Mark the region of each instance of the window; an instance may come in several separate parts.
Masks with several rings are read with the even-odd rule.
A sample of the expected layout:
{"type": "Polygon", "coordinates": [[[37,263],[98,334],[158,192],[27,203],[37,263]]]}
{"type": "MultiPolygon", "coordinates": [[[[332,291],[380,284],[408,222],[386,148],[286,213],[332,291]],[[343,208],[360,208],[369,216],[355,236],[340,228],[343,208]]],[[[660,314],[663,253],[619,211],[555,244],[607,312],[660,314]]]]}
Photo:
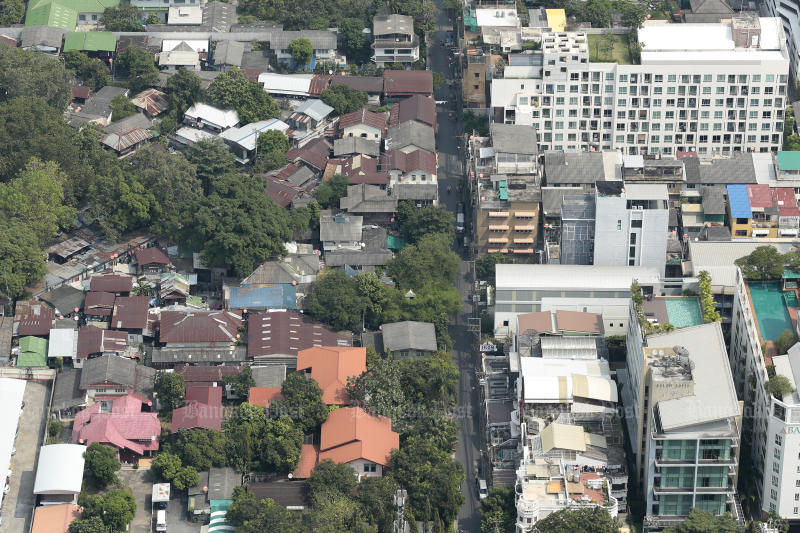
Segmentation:
{"type": "Polygon", "coordinates": [[[776,434],[775,437],[775,445],[780,446],[782,446],[782,437],[780,434],[776,434]]]}
{"type": "Polygon", "coordinates": [[[617,230],[621,230],[621,220],[617,220],[617,230]]]}
{"type": "Polygon", "coordinates": [[[631,227],[634,228],[642,228],[642,220],[636,220],[636,219],[631,221],[631,227]]]}
{"type": "Polygon", "coordinates": [[[377,471],[377,464],[375,463],[364,463],[363,467],[363,471],[366,473],[376,473],[377,471]]]}
{"type": "Polygon", "coordinates": [[[765,78],[766,83],[773,83],[774,81],[774,74],[767,74],[765,78]]]}
{"type": "Polygon", "coordinates": [[[779,483],[779,481],[778,476],[773,475],[772,478],[772,485],[777,487],[779,483]]]}
{"type": "Polygon", "coordinates": [[[636,243],[636,233],[631,233],[630,236],[630,243],[631,245],[635,245],[636,243]]]}

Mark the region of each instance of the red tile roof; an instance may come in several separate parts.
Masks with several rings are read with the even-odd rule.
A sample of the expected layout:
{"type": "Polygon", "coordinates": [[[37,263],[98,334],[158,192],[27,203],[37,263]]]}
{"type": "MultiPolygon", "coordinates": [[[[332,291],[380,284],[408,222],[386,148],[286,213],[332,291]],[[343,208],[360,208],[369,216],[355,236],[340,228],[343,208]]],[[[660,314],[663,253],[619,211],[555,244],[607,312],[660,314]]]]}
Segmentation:
{"type": "Polygon", "coordinates": [[[244,70],[244,73],[247,78],[252,82],[257,82],[258,80],[258,76],[262,73],[262,69],[253,68],[249,68],[244,70]]]}
{"type": "Polygon", "coordinates": [[[385,466],[389,464],[390,454],[393,449],[399,449],[399,434],[392,430],[392,422],[390,418],[379,416],[374,416],[357,407],[347,407],[332,411],[321,427],[319,461],[329,459],[339,463],[347,463],[359,459],[364,459],[385,466]]]}
{"type": "Polygon", "coordinates": [[[223,386],[190,386],[186,388],[185,401],[185,406],[173,410],[171,432],[175,433],[180,429],[202,428],[220,431],[222,422],[222,394],[223,386]]]}
{"type": "Polygon", "coordinates": [[[58,505],[48,505],[37,507],[34,512],[33,524],[30,533],[67,533],[72,522],[82,516],[82,512],[81,508],[73,504],[62,504],[58,505]]]}
{"type": "Polygon", "coordinates": [[[223,376],[230,375],[234,375],[239,373],[242,367],[238,366],[180,366],[175,368],[175,372],[179,373],[183,375],[186,386],[217,383],[223,382],[223,376]]]}
{"type": "Polygon", "coordinates": [[[135,254],[137,263],[141,266],[152,264],[170,265],[171,261],[170,260],[164,251],[157,247],[148,247],[150,248],[136,249],[135,254]]]}
{"type": "Polygon", "coordinates": [[[114,306],[111,327],[118,329],[143,329],[147,326],[147,322],[149,306],[149,299],[145,296],[127,296],[125,297],[117,297],[114,306]]]}
{"type": "Polygon", "coordinates": [[[378,129],[385,133],[388,122],[388,113],[376,113],[369,111],[366,109],[362,109],[341,116],[339,122],[339,129],[342,130],[345,128],[362,124],[378,129]]]}
{"type": "Polygon", "coordinates": [[[348,332],[335,333],[306,315],[293,312],[274,312],[270,313],[257,313],[248,315],[248,358],[277,354],[296,355],[301,350],[317,346],[352,346],[352,334],[348,332]]]}
{"type": "Polygon", "coordinates": [[[379,94],[383,92],[383,79],[380,77],[358,76],[334,76],[331,81],[331,85],[344,85],[353,90],[356,90],[373,94],[379,94]]]}
{"type": "Polygon", "coordinates": [[[779,216],[800,216],[800,209],[798,209],[797,199],[796,198],[793,189],[788,187],[778,187],[770,189],[774,203],[778,210],[779,216]]]}
{"type": "Polygon", "coordinates": [[[601,314],[576,311],[556,310],[556,320],[558,329],[562,331],[571,331],[603,335],[604,333],[604,328],[601,314]]]}
{"type": "Polygon", "coordinates": [[[747,188],[749,201],[751,208],[768,208],[772,207],[773,203],[769,185],[748,184],[747,188]]]}
{"type": "Polygon", "coordinates": [[[47,336],[52,327],[55,316],[55,310],[41,302],[30,300],[25,301],[21,300],[16,303],[14,322],[19,325],[18,335],[23,336],[32,335],[47,336]]]}
{"type": "Polygon", "coordinates": [[[158,450],[161,426],[156,413],[146,412],[141,412],[142,401],[132,395],[115,398],[111,412],[101,412],[102,403],[98,402],[78,413],[75,417],[72,436],[72,442],[90,445],[95,442],[111,445],[121,450],[126,449],[140,455],[148,451],[158,450]]]}
{"type": "Polygon", "coordinates": [[[433,96],[433,84],[432,71],[422,70],[385,70],[383,74],[384,82],[384,92],[388,97],[418,94],[429,96],[433,96]]]}
{"type": "Polygon", "coordinates": [[[319,446],[312,444],[303,444],[301,450],[301,455],[297,467],[292,473],[292,477],[298,479],[305,479],[309,478],[318,461],[319,451],[319,446]]]}
{"type": "Polygon", "coordinates": [[[248,402],[253,405],[258,405],[267,408],[269,408],[270,403],[275,400],[283,400],[283,397],[281,393],[281,388],[265,387],[251,387],[249,391],[249,397],[248,402]]]}
{"type": "Polygon", "coordinates": [[[436,105],[434,100],[431,96],[414,95],[409,98],[401,101],[392,106],[390,112],[390,128],[396,126],[403,122],[415,120],[434,127],[436,123],[436,105]]]}
{"type": "Polygon", "coordinates": [[[324,139],[318,138],[299,148],[293,148],[286,153],[286,160],[296,163],[302,160],[320,171],[324,169],[330,154],[330,146],[324,139]]]}
{"type": "Polygon", "coordinates": [[[312,378],[316,380],[323,392],[323,401],[330,405],[344,405],[350,401],[345,388],[348,377],[357,377],[366,370],[366,348],[360,347],[331,347],[315,347],[299,351],[297,357],[297,371],[310,369],[312,378]]]}
{"type": "Polygon", "coordinates": [[[184,400],[187,403],[194,402],[198,402],[210,405],[215,405],[220,406],[222,403],[222,397],[223,387],[221,384],[217,386],[205,386],[195,385],[187,386],[186,388],[184,400]]]}
{"type": "MultiPolygon", "coordinates": [[[[273,176],[262,176],[265,183],[267,195],[279,206],[284,208],[290,205],[293,200],[300,194],[301,189],[288,182],[273,176]]],[[[297,168],[295,164],[290,164],[291,167],[297,168]]]]}
{"type": "Polygon", "coordinates": [[[162,311],[161,316],[161,323],[159,340],[163,343],[184,343],[188,342],[203,343],[215,342],[228,343],[236,341],[238,327],[242,324],[241,313],[236,311],[162,311]]]}
{"type": "Polygon", "coordinates": [[[423,171],[432,174],[436,174],[436,154],[422,150],[416,150],[409,153],[405,153],[399,150],[392,150],[384,154],[381,164],[383,170],[399,170],[403,172],[423,171]]]}
{"type": "Polygon", "coordinates": [[[84,313],[88,315],[99,316],[110,316],[113,309],[114,303],[116,297],[113,293],[107,292],[91,291],[87,293],[84,303],[84,313]]]}
{"type": "Polygon", "coordinates": [[[72,88],[72,97],[80,99],[87,99],[92,93],[92,88],[85,86],[76,86],[72,88]]]}
{"type": "Polygon", "coordinates": [[[94,354],[101,354],[105,352],[122,352],[128,347],[128,336],[126,332],[96,328],[89,326],[79,328],[78,334],[77,357],[84,358],[94,354]]]}
{"type": "Polygon", "coordinates": [[[124,275],[108,274],[110,275],[103,275],[95,276],[90,279],[90,290],[94,291],[118,293],[129,292],[132,290],[133,282],[133,277],[124,275]]]}

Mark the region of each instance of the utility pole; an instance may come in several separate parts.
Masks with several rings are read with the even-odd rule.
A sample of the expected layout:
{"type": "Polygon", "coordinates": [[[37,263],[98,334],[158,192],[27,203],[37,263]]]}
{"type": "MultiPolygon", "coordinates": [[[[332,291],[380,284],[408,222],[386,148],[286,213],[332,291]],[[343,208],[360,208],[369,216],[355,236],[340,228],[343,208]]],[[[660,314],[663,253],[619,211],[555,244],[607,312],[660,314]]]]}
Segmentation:
{"type": "Polygon", "coordinates": [[[404,533],[405,529],[404,508],[407,496],[407,491],[404,489],[397,489],[394,500],[396,509],[396,519],[394,524],[393,533],[404,533]]]}

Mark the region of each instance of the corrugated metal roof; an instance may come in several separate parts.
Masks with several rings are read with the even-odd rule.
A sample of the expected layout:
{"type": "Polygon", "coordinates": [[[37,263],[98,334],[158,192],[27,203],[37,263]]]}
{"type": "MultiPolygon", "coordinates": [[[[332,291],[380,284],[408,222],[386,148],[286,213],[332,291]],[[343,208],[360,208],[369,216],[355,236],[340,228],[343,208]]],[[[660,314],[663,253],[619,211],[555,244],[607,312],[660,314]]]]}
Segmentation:
{"type": "Polygon", "coordinates": [[[564,424],[553,423],[543,429],[541,433],[542,448],[544,453],[547,453],[554,449],[563,449],[577,451],[586,451],[586,442],[583,427],[564,424]]]}
{"type": "Polygon", "coordinates": [[[800,151],[779,151],[776,156],[777,166],[780,171],[796,171],[800,170],[800,151]]]}
{"type": "Polygon", "coordinates": [[[66,35],[64,42],[64,51],[74,50],[87,51],[103,51],[114,52],[116,49],[116,37],[112,32],[91,31],[87,32],[71,32],[66,35]]]}
{"type": "Polygon", "coordinates": [[[735,218],[744,218],[749,219],[753,216],[748,196],[747,185],[740,185],[727,185],[729,206],[730,208],[731,216],[735,218]]]}
{"type": "Polygon", "coordinates": [[[107,136],[102,140],[103,144],[115,150],[115,151],[120,152],[147,140],[153,137],[153,131],[141,128],[135,128],[135,129],[122,133],[113,133],[107,136]]]}

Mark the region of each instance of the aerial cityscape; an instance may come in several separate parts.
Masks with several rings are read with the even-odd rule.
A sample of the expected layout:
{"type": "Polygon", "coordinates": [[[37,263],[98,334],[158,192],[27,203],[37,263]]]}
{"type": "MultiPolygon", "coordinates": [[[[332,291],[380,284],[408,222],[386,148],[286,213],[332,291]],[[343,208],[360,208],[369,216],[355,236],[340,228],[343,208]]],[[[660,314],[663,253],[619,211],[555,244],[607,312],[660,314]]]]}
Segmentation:
{"type": "Polygon", "coordinates": [[[800,4],[783,0],[0,0],[0,462],[8,465],[0,501],[0,533],[800,533],[800,125],[800,4]]]}

